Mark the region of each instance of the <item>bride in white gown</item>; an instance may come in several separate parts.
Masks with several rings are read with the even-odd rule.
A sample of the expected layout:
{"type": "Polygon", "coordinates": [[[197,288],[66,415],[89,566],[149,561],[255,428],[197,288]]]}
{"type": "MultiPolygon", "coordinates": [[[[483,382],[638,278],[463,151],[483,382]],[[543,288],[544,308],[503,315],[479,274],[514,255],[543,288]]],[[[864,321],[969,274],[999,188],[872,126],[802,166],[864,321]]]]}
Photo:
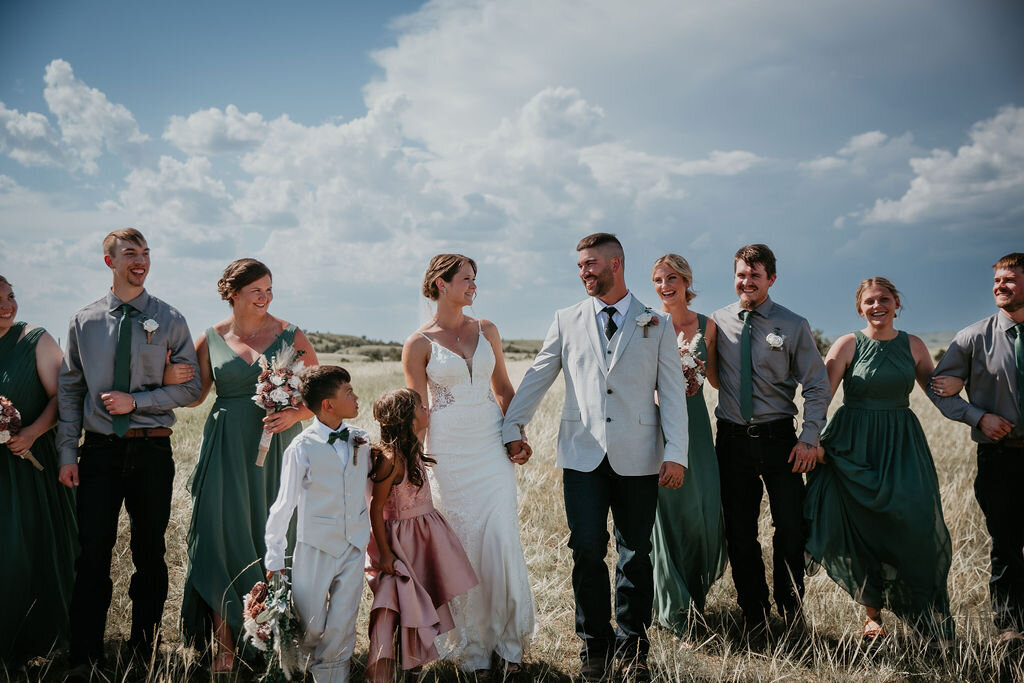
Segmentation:
{"type": "MultiPolygon", "coordinates": [[[[452,603],[456,629],[440,637],[437,645],[443,656],[456,659],[465,671],[491,669],[493,653],[506,673],[517,671],[535,625],[535,608],[519,534],[515,470],[501,439],[502,415],[515,394],[507,374],[497,328],[489,321],[470,318],[462,311],[475,298],[476,263],[470,258],[456,254],[442,254],[432,258],[424,279],[423,294],[438,303],[436,316],[406,340],[401,357],[407,385],[430,400],[430,419],[425,450],[438,461],[431,469],[436,506],[448,520],[463,545],[481,584],[452,603]]],[[[530,457],[526,451],[514,459],[520,464],[530,457]]]]}

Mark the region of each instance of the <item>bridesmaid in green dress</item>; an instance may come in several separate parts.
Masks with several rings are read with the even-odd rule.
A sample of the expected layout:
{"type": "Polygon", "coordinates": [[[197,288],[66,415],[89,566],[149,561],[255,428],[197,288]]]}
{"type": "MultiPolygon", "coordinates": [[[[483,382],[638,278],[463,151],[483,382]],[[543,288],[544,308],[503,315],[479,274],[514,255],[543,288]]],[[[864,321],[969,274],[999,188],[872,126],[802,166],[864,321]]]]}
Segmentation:
{"type": "Polygon", "coordinates": [[[242,632],[242,597],[265,575],[259,560],[265,555],[264,531],[268,512],[278,492],[283,451],[301,428],[299,422],[312,416],[306,408],[282,411],[269,416],[251,400],[260,370],[257,360],[263,353],[270,361],[283,344],[293,344],[307,365],[317,365],[317,356],[306,336],[294,326],[267,313],[273,297],[271,272],[264,264],[253,259],[240,259],[230,264],[217,284],[221,295],[232,308],[232,314],[197,338],[196,347],[203,390],[197,406],[215,384],[217,397],[205,424],[199,458],[189,484],[193,499],[192,519],[187,539],[189,559],[181,612],[182,630],[186,641],[205,651],[211,629],[220,649],[211,666],[216,673],[233,669],[236,640],[242,632]],[[255,465],[260,438],[264,428],[275,434],[263,467],[255,465]]]}
{"type": "Polygon", "coordinates": [[[0,566],[0,586],[5,587],[0,620],[0,669],[11,675],[29,659],[67,645],[68,615],[78,544],[73,491],[58,484],[58,465],[53,428],[57,420],[56,390],[62,355],[57,343],[44,329],[16,321],[18,307],[12,285],[0,275],[0,394],[10,400],[21,416],[22,430],[0,447],[0,547],[8,551],[0,566]],[[42,472],[21,456],[28,452],[43,466],[42,472]]]}
{"type": "Polygon", "coordinates": [[[889,280],[878,277],[862,281],[856,293],[857,311],[866,321],[865,329],[839,338],[828,351],[826,365],[834,394],[842,380],[845,399],[822,434],[818,460],[824,464],[809,472],[804,513],[810,530],[806,549],[812,561],[823,565],[830,576],[866,609],[863,637],[870,641],[885,636],[880,608],[887,608],[928,636],[943,639],[953,637],[946,583],[952,555],[950,537],[944,522],[936,473],[925,435],[908,402],[915,380],[924,389],[934,369],[928,349],[918,337],[896,330],[892,324],[900,306],[899,293],[889,280]]]}
{"type": "MultiPolygon", "coordinates": [[[[652,560],[654,572],[654,622],[682,637],[686,635],[694,618],[701,618],[709,588],[723,572],[727,561],[718,468],[709,418],[702,391],[687,397],[689,441],[689,464],[683,486],[677,489],[659,488],[656,519],[652,536],[652,560]]],[[[655,290],[662,302],[663,310],[671,315],[677,337],[688,344],[699,333],[701,338],[696,346],[696,356],[706,364],[707,380],[717,388],[717,374],[714,360],[717,329],[713,321],[689,309],[689,303],[696,295],[692,290],[692,270],[684,258],[675,254],[666,254],[655,261],[652,274],[655,290]]]]}

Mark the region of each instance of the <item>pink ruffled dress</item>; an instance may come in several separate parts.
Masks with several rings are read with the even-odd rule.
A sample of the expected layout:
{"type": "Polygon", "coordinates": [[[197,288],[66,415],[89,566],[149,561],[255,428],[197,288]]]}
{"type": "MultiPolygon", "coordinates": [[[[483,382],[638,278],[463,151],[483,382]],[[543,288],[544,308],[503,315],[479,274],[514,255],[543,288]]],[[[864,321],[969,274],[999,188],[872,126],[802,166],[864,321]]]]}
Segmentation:
{"type": "Polygon", "coordinates": [[[422,488],[410,483],[407,475],[391,488],[383,512],[388,541],[397,560],[395,564],[398,575],[389,575],[379,570],[380,552],[372,535],[367,549],[367,568],[368,582],[374,596],[369,619],[370,649],[367,664],[368,677],[389,660],[400,660],[400,667],[406,670],[418,667],[437,659],[439,655],[434,643],[436,637],[453,629],[455,625],[447,602],[477,586],[478,580],[464,549],[446,520],[434,507],[429,481],[425,475],[422,488]]]}

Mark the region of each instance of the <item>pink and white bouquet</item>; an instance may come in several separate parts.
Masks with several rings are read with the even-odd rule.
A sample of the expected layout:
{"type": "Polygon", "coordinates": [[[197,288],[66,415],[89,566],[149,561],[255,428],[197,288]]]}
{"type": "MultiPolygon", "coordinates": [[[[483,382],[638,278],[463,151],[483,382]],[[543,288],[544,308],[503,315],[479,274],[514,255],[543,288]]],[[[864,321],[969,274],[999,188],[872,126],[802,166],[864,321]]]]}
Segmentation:
{"type": "MultiPolygon", "coordinates": [[[[264,408],[268,415],[288,409],[297,409],[303,405],[299,389],[301,383],[300,376],[305,367],[304,361],[299,360],[305,351],[297,351],[291,344],[283,344],[272,361],[268,361],[265,355],[261,355],[258,359],[261,371],[257,381],[255,395],[251,398],[256,404],[264,408]]],[[[256,465],[262,468],[274,434],[264,430],[261,438],[256,465]]]]}
{"type": "Polygon", "coordinates": [[[703,337],[699,331],[688,341],[685,340],[683,333],[678,334],[677,342],[681,359],[684,378],[686,382],[686,393],[688,397],[696,395],[701,389],[706,379],[706,365],[696,354],[698,345],[703,337]]]}
{"type": "Polygon", "coordinates": [[[281,676],[290,681],[295,673],[301,674],[303,659],[299,646],[301,635],[301,625],[292,607],[292,595],[288,579],[282,573],[274,573],[269,585],[262,581],[255,584],[250,592],[243,597],[243,637],[257,649],[267,654],[267,678],[279,680],[281,676]]]}
{"type": "MultiPolygon", "coordinates": [[[[0,444],[6,444],[11,438],[19,432],[22,426],[21,417],[20,413],[9,399],[0,395],[0,444]]],[[[29,450],[20,457],[29,461],[39,470],[43,470],[42,466],[29,450]]]]}

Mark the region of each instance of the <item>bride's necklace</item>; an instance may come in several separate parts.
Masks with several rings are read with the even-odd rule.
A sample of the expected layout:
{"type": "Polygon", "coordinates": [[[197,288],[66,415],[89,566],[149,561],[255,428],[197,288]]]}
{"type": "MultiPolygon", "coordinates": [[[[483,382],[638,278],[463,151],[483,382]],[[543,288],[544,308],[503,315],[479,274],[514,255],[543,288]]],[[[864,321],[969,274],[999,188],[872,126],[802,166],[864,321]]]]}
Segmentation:
{"type": "Polygon", "coordinates": [[[466,321],[466,317],[463,315],[461,322],[455,328],[444,328],[436,318],[435,323],[441,332],[450,332],[454,329],[456,335],[455,339],[457,343],[461,342],[461,330],[465,325],[466,321]]]}

